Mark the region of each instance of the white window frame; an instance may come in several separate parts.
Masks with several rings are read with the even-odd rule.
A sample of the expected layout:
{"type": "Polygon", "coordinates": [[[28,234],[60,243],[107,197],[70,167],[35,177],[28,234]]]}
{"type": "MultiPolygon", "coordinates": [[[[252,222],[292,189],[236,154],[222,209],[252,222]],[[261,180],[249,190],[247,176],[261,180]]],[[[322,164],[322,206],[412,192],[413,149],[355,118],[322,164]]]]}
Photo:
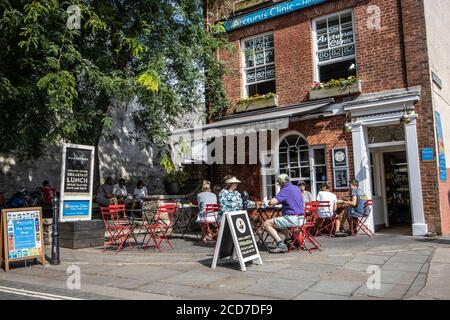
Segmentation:
{"type": "Polygon", "coordinates": [[[274,55],[276,54],[275,49],[275,33],[273,32],[266,32],[261,34],[249,36],[250,37],[243,38],[240,40],[241,54],[242,72],[244,88],[243,93],[244,91],[244,98],[249,97],[248,90],[248,85],[252,85],[265,82],[274,81],[276,82],[276,72],[275,61],[272,63],[266,64],[266,63],[260,66],[256,66],[249,68],[247,68],[246,64],[245,47],[245,42],[251,39],[267,36],[265,35],[273,35],[274,39],[274,45],[273,49],[274,51],[274,55]],[[247,79],[246,74],[247,69],[255,69],[262,67],[272,66],[273,64],[275,71],[275,76],[272,80],[256,81],[250,84],[247,83],[247,79]]]}
{"type": "Polygon", "coordinates": [[[321,81],[319,67],[322,66],[332,64],[349,60],[355,60],[357,65],[356,35],[355,22],[355,18],[354,11],[351,9],[338,12],[315,18],[312,21],[313,38],[314,46],[314,73],[315,73],[314,77],[316,82],[321,81]],[[330,18],[331,17],[339,15],[345,14],[350,12],[352,15],[352,25],[354,36],[355,54],[350,56],[343,57],[323,62],[319,62],[318,54],[319,48],[318,50],[317,33],[317,21],[330,18]]]}
{"type": "Polygon", "coordinates": [[[311,192],[313,195],[314,199],[316,199],[317,195],[320,190],[317,190],[317,183],[318,183],[316,179],[316,167],[325,167],[326,172],[327,176],[327,181],[328,183],[328,178],[327,153],[327,149],[325,145],[313,145],[315,146],[310,146],[310,160],[312,169],[311,186],[311,192]],[[316,165],[315,161],[314,152],[316,150],[324,150],[325,154],[325,164],[316,165]]]}

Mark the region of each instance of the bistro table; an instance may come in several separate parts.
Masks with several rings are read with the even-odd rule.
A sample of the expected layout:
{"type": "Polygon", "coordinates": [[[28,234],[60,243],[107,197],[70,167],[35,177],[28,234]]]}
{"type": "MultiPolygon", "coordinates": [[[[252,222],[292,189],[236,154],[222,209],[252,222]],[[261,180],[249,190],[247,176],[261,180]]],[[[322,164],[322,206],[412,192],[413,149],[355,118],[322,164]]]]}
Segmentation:
{"type": "Polygon", "coordinates": [[[149,235],[145,229],[145,223],[150,224],[154,223],[155,218],[156,214],[151,215],[146,213],[150,213],[151,209],[126,209],[126,218],[128,222],[132,227],[133,233],[132,231],[131,236],[134,240],[136,245],[139,249],[143,249],[146,239],[149,235]],[[141,242],[138,241],[138,237],[142,234],[142,230],[144,230],[144,236],[141,242]]]}
{"type": "MultiPolygon", "coordinates": [[[[264,229],[263,225],[265,221],[281,216],[282,206],[269,206],[267,207],[261,207],[256,210],[256,213],[250,215],[253,226],[254,232],[258,238],[257,243],[259,247],[265,246],[265,243],[269,235],[264,229]]],[[[248,209],[250,210],[254,210],[256,209],[248,209]]]]}
{"type": "Polygon", "coordinates": [[[175,220],[173,224],[173,229],[177,228],[183,238],[188,231],[193,231],[198,239],[199,234],[191,227],[195,224],[198,214],[199,210],[198,206],[192,205],[182,205],[178,207],[175,213],[175,220]]]}

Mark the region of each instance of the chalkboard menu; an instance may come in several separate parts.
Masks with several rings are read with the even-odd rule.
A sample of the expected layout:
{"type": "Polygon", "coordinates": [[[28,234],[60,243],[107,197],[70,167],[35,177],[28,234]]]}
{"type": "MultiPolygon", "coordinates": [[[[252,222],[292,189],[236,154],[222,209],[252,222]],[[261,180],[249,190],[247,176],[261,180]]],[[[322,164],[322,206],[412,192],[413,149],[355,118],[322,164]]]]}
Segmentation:
{"type": "Polygon", "coordinates": [[[1,224],[3,251],[1,256],[5,263],[5,272],[9,271],[9,262],[33,259],[39,258],[43,265],[45,261],[45,259],[42,218],[41,208],[19,208],[17,209],[6,209],[2,210],[1,224]]]}
{"type": "Polygon", "coordinates": [[[228,212],[223,214],[218,239],[216,245],[213,259],[212,268],[215,269],[217,264],[218,259],[229,257],[232,257],[235,250],[240,263],[242,271],[246,271],[245,262],[255,260],[257,260],[261,266],[262,262],[254,235],[252,227],[246,211],[238,211],[236,212],[228,212]]]}

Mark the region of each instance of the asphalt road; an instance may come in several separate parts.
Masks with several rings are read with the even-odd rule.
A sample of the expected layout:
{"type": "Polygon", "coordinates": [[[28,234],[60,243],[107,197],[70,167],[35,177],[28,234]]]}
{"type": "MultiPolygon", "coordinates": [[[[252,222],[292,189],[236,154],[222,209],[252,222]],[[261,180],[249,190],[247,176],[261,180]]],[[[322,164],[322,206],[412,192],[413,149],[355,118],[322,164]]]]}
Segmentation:
{"type": "Polygon", "coordinates": [[[0,300],[86,300],[97,300],[108,299],[108,297],[98,296],[77,291],[74,291],[58,289],[41,286],[37,286],[15,282],[7,281],[0,281],[0,300]]]}

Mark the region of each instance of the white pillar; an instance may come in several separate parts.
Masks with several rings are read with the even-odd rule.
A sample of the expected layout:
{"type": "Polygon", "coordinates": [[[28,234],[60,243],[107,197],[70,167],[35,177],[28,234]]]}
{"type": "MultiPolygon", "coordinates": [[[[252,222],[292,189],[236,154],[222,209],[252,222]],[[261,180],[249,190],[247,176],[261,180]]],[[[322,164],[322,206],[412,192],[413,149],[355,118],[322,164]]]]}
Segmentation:
{"type": "MultiPolygon", "coordinates": [[[[370,160],[366,142],[367,140],[367,134],[365,128],[360,124],[352,124],[352,132],[353,152],[354,162],[355,178],[359,183],[359,188],[370,198],[372,198],[371,182],[370,167],[370,160]]],[[[374,223],[373,214],[371,214],[367,220],[366,224],[371,231],[374,232],[374,223]]]]}
{"type": "Polygon", "coordinates": [[[426,235],[428,231],[425,221],[423,202],[423,198],[421,181],[419,151],[416,126],[416,118],[413,118],[412,122],[405,125],[405,130],[407,154],[410,195],[410,202],[412,214],[412,219],[413,223],[412,227],[413,235],[418,236],[426,235]]]}

